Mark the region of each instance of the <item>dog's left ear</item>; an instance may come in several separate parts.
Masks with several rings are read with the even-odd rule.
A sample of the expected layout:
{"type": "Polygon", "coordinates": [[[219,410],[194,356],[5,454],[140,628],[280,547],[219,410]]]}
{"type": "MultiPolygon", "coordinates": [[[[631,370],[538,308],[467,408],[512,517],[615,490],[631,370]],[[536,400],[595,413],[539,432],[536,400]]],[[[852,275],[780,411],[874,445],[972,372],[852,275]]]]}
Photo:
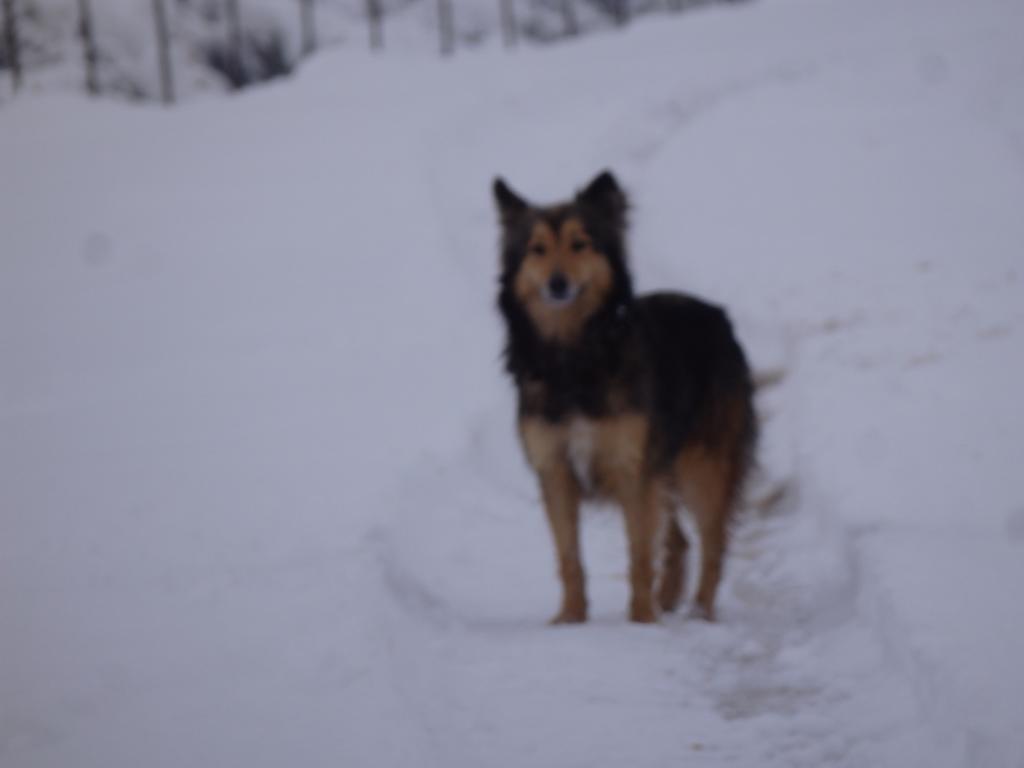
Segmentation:
{"type": "Polygon", "coordinates": [[[528,209],[529,205],[526,201],[511,189],[501,177],[496,177],[493,183],[492,190],[502,223],[507,228],[515,224],[528,209]]]}
{"type": "Polygon", "coordinates": [[[586,188],[576,194],[576,202],[585,207],[589,208],[610,219],[617,228],[623,228],[626,223],[626,214],[629,206],[627,197],[610,171],[605,170],[592,180],[586,188]]]}

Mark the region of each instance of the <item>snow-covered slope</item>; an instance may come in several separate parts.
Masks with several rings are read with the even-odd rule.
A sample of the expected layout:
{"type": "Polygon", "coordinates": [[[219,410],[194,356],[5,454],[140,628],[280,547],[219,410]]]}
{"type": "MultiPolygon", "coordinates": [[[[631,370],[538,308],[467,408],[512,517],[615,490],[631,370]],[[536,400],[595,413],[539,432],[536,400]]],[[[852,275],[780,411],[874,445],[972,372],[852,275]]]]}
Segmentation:
{"type": "Polygon", "coordinates": [[[1024,763],[1024,605],[1016,591],[1024,581],[1024,408],[1024,56],[1021,5],[1009,0],[781,0],[706,12],[541,51],[440,61],[336,52],[315,58],[295,79],[233,99],[162,111],[50,95],[21,99],[0,113],[0,762],[7,766],[665,766],[978,766],[1018,768],[1024,763]],[[496,230],[487,184],[497,171],[539,201],[560,198],[603,166],[614,168],[634,196],[633,263],[641,286],[689,289],[729,305],[757,367],[787,372],[763,397],[765,483],[786,483],[788,495],[736,531],[717,625],[671,617],[651,628],[625,622],[624,535],[613,511],[587,517],[585,539],[595,619],[585,627],[546,628],[558,587],[538,496],[514,441],[512,391],[499,372],[500,325],[493,309],[496,230]]]}

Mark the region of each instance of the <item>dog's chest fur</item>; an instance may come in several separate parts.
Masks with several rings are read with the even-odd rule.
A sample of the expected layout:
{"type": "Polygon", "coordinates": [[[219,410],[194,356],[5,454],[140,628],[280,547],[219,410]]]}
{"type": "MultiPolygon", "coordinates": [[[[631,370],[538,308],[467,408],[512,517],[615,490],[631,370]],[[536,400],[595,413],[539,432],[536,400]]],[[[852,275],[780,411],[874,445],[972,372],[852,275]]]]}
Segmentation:
{"type": "Polygon", "coordinates": [[[566,451],[569,462],[577,481],[582,489],[588,493],[594,490],[595,425],[590,419],[578,417],[571,420],[568,425],[566,441],[566,451]]]}
{"type": "Polygon", "coordinates": [[[614,493],[615,488],[634,483],[645,472],[649,422],[645,415],[636,412],[599,419],[576,415],[563,421],[554,423],[539,417],[525,417],[520,420],[520,433],[527,457],[534,469],[542,476],[557,470],[559,465],[567,465],[583,494],[589,497],[604,497],[614,493]]]}

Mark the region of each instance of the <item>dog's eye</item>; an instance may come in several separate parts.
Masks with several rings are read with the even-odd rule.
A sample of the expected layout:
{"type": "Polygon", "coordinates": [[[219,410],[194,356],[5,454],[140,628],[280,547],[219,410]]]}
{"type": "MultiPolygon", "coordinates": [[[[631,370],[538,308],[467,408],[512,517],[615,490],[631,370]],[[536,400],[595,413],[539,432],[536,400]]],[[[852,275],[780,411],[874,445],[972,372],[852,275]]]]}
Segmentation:
{"type": "Polygon", "coordinates": [[[541,243],[536,243],[529,247],[530,252],[536,255],[540,256],[544,256],[546,252],[546,247],[541,243]]]}
{"type": "Polygon", "coordinates": [[[574,239],[570,244],[571,251],[575,253],[579,253],[586,249],[587,244],[584,240],[574,239]]]}

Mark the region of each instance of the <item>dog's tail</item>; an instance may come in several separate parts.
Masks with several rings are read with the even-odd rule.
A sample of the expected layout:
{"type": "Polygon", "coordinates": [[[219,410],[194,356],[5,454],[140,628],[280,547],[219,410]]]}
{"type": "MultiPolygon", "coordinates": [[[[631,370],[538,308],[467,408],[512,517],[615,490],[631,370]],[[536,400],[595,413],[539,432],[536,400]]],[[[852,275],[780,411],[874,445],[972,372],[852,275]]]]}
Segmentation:
{"type": "Polygon", "coordinates": [[[774,387],[780,384],[786,376],[786,370],[780,367],[760,370],[753,372],[752,381],[755,391],[760,392],[774,387]]]}
{"type": "MultiPolygon", "coordinates": [[[[753,512],[760,516],[771,516],[787,506],[793,497],[794,485],[791,478],[770,478],[763,473],[763,468],[755,466],[752,481],[746,488],[739,505],[742,510],[753,512]]],[[[779,386],[786,378],[787,370],[782,367],[773,367],[753,371],[751,378],[755,394],[760,395],[779,386]]],[[[758,427],[770,420],[772,414],[762,409],[758,408],[758,427]]]]}

